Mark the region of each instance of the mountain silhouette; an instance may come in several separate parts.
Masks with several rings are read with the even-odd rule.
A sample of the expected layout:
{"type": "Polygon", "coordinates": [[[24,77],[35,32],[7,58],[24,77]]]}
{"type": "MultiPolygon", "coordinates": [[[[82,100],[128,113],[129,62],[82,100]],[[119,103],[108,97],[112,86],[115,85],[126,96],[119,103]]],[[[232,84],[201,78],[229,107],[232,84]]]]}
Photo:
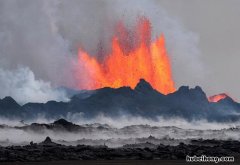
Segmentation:
{"type": "MultiPolygon", "coordinates": [[[[139,82],[134,89],[127,87],[113,88],[107,87],[99,89],[87,91],[80,91],[74,94],[68,102],[62,102],[50,101],[46,103],[28,103],[22,106],[18,105],[15,100],[9,97],[0,100],[0,116],[11,118],[30,119],[36,118],[40,115],[44,115],[46,118],[53,119],[57,119],[66,117],[69,115],[79,114],[86,118],[93,118],[100,114],[104,114],[105,116],[116,117],[123,115],[139,116],[154,119],[156,119],[160,116],[166,118],[179,117],[188,120],[192,120],[205,119],[209,121],[216,121],[220,122],[224,121],[234,121],[239,120],[240,104],[236,102],[229,97],[224,98],[218,102],[209,102],[205,93],[198,85],[194,88],[190,88],[187,86],[182,86],[172,94],[164,95],[155,90],[148,82],[141,78],[139,82]]],[[[63,119],[58,121],[64,125],[70,124],[64,122],[63,119]]]]}

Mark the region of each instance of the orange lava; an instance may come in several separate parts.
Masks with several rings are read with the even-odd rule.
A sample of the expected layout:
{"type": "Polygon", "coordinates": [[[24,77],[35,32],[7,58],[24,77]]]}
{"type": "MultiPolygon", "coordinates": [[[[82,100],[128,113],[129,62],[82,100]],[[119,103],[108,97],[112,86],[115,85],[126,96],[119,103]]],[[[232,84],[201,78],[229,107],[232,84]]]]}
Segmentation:
{"type": "Polygon", "coordinates": [[[224,93],[220,93],[222,94],[214,95],[208,98],[209,102],[217,102],[227,97],[230,97],[226,94],[224,93]]]}
{"type": "Polygon", "coordinates": [[[170,61],[166,50],[165,43],[165,39],[163,34],[158,37],[155,41],[151,42],[151,25],[148,19],[144,18],[139,19],[139,20],[135,30],[134,43],[130,43],[127,31],[123,24],[118,24],[118,29],[119,35],[114,35],[112,41],[112,49],[110,53],[101,61],[90,55],[86,52],[84,50],[80,49],[78,53],[78,62],[81,67],[80,73],[77,73],[80,78],[85,80],[78,83],[78,88],[83,89],[88,89],[88,90],[106,87],[118,88],[124,86],[129,86],[134,89],[136,85],[142,77],[152,85],[152,87],[163,94],[171,93],[175,91],[175,87],[172,75],[170,61]]]}

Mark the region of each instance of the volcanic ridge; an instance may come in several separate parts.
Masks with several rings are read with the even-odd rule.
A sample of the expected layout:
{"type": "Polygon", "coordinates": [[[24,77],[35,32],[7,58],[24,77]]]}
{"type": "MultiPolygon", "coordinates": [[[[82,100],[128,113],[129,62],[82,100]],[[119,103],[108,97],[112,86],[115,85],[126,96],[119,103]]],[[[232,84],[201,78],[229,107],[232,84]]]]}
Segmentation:
{"type": "Polygon", "coordinates": [[[89,90],[70,92],[71,93],[75,93],[69,97],[71,97],[70,101],[66,102],[49,101],[46,103],[28,103],[20,106],[12,97],[6,97],[0,100],[0,116],[5,118],[27,120],[36,118],[40,115],[44,116],[48,119],[53,119],[66,118],[66,116],[70,114],[81,113],[83,117],[91,119],[101,114],[110,117],[118,117],[122,114],[126,114],[130,116],[138,116],[153,119],[155,119],[160,116],[165,118],[178,117],[191,121],[192,120],[205,119],[209,121],[226,122],[230,122],[239,120],[240,104],[234,101],[234,100],[227,96],[216,102],[210,102],[201,87],[197,86],[194,88],[190,88],[187,86],[181,86],[179,89],[172,93],[165,95],[156,90],[147,82],[143,79],[141,79],[134,89],[127,87],[114,88],[106,87],[94,90],[89,90]]]}

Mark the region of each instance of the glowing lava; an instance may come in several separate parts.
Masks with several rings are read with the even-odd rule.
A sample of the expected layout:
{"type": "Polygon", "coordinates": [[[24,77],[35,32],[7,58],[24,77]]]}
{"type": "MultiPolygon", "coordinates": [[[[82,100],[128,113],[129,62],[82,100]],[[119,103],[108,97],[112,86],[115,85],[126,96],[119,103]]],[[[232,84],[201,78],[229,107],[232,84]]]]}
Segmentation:
{"type": "Polygon", "coordinates": [[[227,97],[230,97],[226,94],[224,93],[220,93],[222,94],[214,95],[208,98],[209,102],[217,102],[227,97]]]}
{"type": "Polygon", "coordinates": [[[129,42],[129,35],[126,29],[123,24],[118,24],[118,35],[114,35],[112,41],[112,49],[110,54],[106,55],[102,61],[98,60],[93,56],[89,55],[88,53],[81,49],[79,50],[78,57],[78,62],[81,67],[81,73],[77,73],[79,77],[85,81],[80,81],[77,88],[84,89],[95,89],[105,87],[109,87],[116,88],[124,86],[129,86],[133,89],[142,77],[144,79],[147,81],[158,91],[164,94],[171,93],[175,91],[174,81],[173,81],[170,62],[165,46],[165,39],[163,35],[160,35],[155,41],[151,42],[151,25],[148,19],[144,18],[140,18],[138,22],[134,35],[134,43],[129,42]]]}

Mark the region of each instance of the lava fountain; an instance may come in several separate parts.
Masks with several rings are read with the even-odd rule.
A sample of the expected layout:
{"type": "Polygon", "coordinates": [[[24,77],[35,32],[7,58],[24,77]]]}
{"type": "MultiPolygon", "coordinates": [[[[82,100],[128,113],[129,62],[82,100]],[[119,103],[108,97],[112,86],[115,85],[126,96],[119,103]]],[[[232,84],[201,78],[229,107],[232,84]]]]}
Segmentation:
{"type": "Polygon", "coordinates": [[[215,95],[214,95],[208,98],[209,102],[217,102],[227,97],[229,97],[227,94],[223,93],[215,95]]]}
{"type": "Polygon", "coordinates": [[[142,77],[152,85],[152,87],[163,94],[171,93],[175,91],[175,87],[172,75],[170,60],[168,56],[167,51],[165,45],[165,39],[163,34],[156,38],[156,40],[151,41],[151,25],[150,21],[146,18],[140,18],[135,28],[133,35],[130,37],[130,34],[126,28],[123,23],[119,23],[117,27],[117,33],[112,38],[112,48],[110,53],[104,56],[104,60],[98,60],[96,56],[92,56],[82,49],[79,49],[78,56],[78,64],[81,65],[81,71],[76,73],[79,78],[86,80],[79,82],[78,87],[80,89],[88,89],[88,90],[106,87],[118,88],[124,86],[129,86],[133,89],[142,77]]]}

